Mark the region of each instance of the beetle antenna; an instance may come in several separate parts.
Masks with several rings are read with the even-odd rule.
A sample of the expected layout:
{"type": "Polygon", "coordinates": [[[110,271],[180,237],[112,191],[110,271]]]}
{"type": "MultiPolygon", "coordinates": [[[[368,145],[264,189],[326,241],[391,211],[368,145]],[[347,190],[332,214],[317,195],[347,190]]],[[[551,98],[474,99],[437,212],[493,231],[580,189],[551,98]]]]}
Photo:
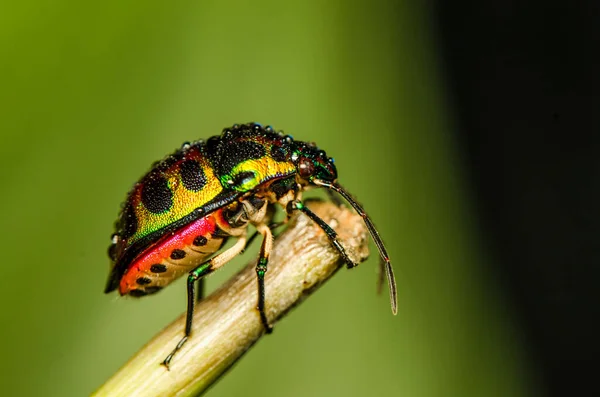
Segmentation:
{"type": "Polygon", "coordinates": [[[397,315],[397,291],[395,277],[387,251],[378,232],[370,218],[362,208],[359,203],[355,201],[349,193],[337,183],[331,183],[316,179],[312,181],[318,186],[325,187],[333,190],[340,194],[357,212],[363,219],[380,254],[381,258],[380,268],[383,267],[388,280],[391,308],[394,315],[397,315]]]}
{"type": "Polygon", "coordinates": [[[384,282],[385,264],[384,260],[381,257],[380,259],[377,272],[377,285],[376,290],[379,295],[382,293],[383,285],[384,282]]]}

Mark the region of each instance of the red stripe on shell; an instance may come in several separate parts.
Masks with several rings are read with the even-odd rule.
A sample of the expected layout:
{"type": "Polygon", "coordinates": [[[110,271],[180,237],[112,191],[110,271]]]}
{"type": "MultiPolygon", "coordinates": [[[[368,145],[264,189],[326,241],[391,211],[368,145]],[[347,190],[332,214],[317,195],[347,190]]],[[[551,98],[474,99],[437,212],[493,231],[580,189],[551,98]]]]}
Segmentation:
{"type": "MultiPolygon", "coordinates": [[[[217,229],[217,221],[223,219],[222,210],[218,210],[211,214],[195,221],[176,231],[174,234],[165,236],[156,243],[144,251],[133,261],[124,274],[120,281],[119,292],[122,296],[128,294],[131,290],[140,288],[135,281],[140,277],[148,276],[151,272],[150,267],[155,264],[164,263],[170,256],[173,250],[177,249],[181,249],[192,245],[195,238],[201,235],[210,239],[211,234],[217,229]]],[[[169,282],[173,281],[178,277],[173,277],[169,282]]],[[[208,256],[213,252],[205,254],[208,256]]]]}

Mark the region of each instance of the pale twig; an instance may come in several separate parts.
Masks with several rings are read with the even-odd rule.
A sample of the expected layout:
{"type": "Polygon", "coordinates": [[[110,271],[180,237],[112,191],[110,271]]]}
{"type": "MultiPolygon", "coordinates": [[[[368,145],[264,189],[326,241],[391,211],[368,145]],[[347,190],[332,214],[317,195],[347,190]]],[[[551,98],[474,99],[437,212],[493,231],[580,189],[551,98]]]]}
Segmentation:
{"type": "MultiPolygon", "coordinates": [[[[198,396],[210,386],[265,333],[257,309],[257,280],[253,262],[196,306],[192,336],[171,362],[170,371],[160,364],[183,335],[185,315],[181,316],[152,339],[97,391],[93,396],[198,396]]],[[[266,312],[269,320],[272,325],[314,291],[343,265],[324,233],[304,215],[299,215],[275,241],[266,276],[266,312]]],[[[350,210],[327,202],[312,202],[307,205],[336,230],[350,258],[359,264],[368,257],[367,231],[361,218],[350,210]]]]}

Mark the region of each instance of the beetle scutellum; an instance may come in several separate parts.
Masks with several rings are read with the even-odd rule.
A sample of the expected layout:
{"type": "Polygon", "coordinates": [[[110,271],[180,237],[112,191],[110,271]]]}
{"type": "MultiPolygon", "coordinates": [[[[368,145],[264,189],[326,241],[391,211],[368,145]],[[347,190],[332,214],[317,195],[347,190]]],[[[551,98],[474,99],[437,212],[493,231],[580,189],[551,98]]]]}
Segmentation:
{"type": "Polygon", "coordinates": [[[248,241],[248,226],[252,224],[263,239],[256,268],[258,283],[258,313],[267,332],[271,331],[264,309],[265,288],[264,278],[272,245],[271,219],[276,205],[282,206],[289,217],[295,211],[302,212],[312,219],[326,234],[349,268],[356,266],[348,257],[334,230],[302,203],[300,194],[309,187],[323,187],[342,196],[362,217],[380,253],[382,271],[387,275],[392,311],[397,312],[396,286],[392,267],[385,247],[373,223],[360,206],[337,182],[337,171],[332,158],[313,144],[295,140],[290,136],[256,123],[249,123],[224,129],[220,136],[214,136],[207,140],[184,144],[179,150],[154,165],[129,192],[116,224],[109,251],[112,265],[105,293],[118,289],[120,294],[139,297],[156,292],[187,272],[187,309],[185,335],[163,362],[167,368],[174,355],[190,336],[195,300],[195,282],[222,266],[243,251],[248,241]],[[229,237],[237,237],[236,243],[223,252],[218,252],[229,237]]]}

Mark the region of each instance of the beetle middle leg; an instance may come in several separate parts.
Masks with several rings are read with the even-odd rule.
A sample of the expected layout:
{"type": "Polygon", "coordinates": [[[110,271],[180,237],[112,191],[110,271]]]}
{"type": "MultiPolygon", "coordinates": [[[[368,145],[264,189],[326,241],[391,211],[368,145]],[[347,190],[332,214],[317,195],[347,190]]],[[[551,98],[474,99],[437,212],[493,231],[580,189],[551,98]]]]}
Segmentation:
{"type": "Polygon", "coordinates": [[[168,370],[171,361],[176,352],[179,351],[188,339],[192,330],[193,317],[195,305],[195,285],[196,281],[218,269],[242,252],[246,244],[247,240],[245,231],[238,239],[236,243],[230,248],[198,266],[190,272],[187,281],[187,307],[185,329],[185,335],[178,343],[171,353],[165,359],[162,363],[168,370]]]}
{"type": "MultiPolygon", "coordinates": [[[[255,231],[250,237],[247,242],[246,246],[246,250],[261,232],[255,231]]],[[[271,229],[271,232],[273,232],[273,230],[285,224],[284,222],[273,222],[268,225],[269,229],[271,229]]]]}
{"type": "Polygon", "coordinates": [[[205,280],[204,278],[200,278],[197,282],[197,286],[196,301],[199,302],[205,297],[205,280]]]}
{"type": "Polygon", "coordinates": [[[262,233],[263,238],[258,261],[256,266],[256,270],[258,282],[258,303],[257,308],[259,312],[262,323],[265,329],[266,333],[271,333],[273,328],[268,322],[265,311],[265,289],[264,278],[267,271],[267,267],[270,254],[272,250],[273,242],[273,238],[271,228],[265,224],[260,224],[256,226],[257,232],[262,233]]]}

